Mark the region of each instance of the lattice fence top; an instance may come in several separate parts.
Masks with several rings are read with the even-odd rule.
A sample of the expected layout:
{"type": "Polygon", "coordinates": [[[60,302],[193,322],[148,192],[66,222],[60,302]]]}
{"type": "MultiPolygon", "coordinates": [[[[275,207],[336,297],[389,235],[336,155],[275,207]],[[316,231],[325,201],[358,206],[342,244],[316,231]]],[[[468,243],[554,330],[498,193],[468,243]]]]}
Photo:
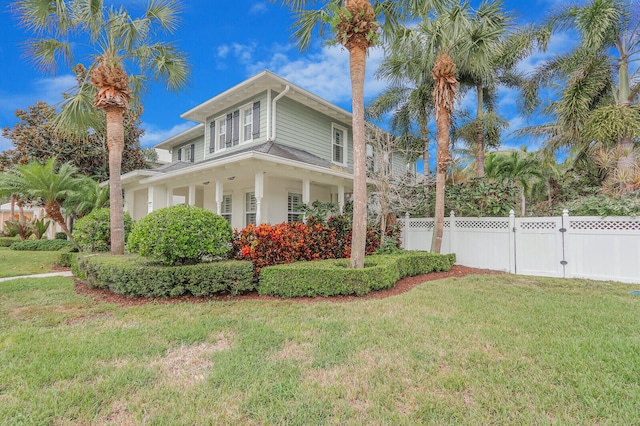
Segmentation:
{"type": "Polygon", "coordinates": [[[616,220],[612,221],[590,220],[570,220],[570,228],[576,230],[631,230],[640,231],[640,221],[634,221],[616,220]]]}
{"type": "Polygon", "coordinates": [[[475,229],[509,229],[509,220],[456,220],[455,224],[458,228],[475,229]]]}
{"type": "Polygon", "coordinates": [[[540,229],[556,229],[556,222],[554,221],[533,221],[529,222],[521,222],[520,224],[520,228],[523,229],[533,230],[540,229]]]}
{"type": "Polygon", "coordinates": [[[409,228],[413,229],[422,228],[431,229],[435,226],[433,220],[416,220],[414,221],[410,221],[409,228]]]}

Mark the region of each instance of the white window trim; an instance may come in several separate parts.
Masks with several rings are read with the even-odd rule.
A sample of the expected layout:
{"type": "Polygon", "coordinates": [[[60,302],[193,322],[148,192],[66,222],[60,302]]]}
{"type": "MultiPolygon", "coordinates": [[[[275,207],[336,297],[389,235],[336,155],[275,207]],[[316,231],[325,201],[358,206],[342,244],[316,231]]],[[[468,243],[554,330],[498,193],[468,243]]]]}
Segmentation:
{"type": "Polygon", "coordinates": [[[253,102],[250,103],[239,108],[240,114],[239,121],[240,119],[239,127],[239,131],[241,134],[240,141],[239,143],[241,144],[253,142],[253,131],[254,133],[253,124],[253,102]],[[250,135],[250,139],[244,140],[245,125],[245,121],[246,115],[245,113],[248,108],[251,112],[251,122],[250,126],[251,128],[250,135]]]}
{"type": "Polygon", "coordinates": [[[229,192],[230,193],[223,193],[223,196],[221,204],[221,216],[226,219],[227,219],[229,223],[231,223],[233,218],[233,194],[229,192]],[[230,201],[229,203],[230,211],[225,213],[224,209],[225,203],[225,199],[227,199],[227,196],[230,201]],[[228,216],[228,218],[226,217],[224,216],[228,216]]]}
{"type": "Polygon", "coordinates": [[[347,128],[336,123],[332,123],[331,134],[331,159],[332,163],[341,165],[346,166],[348,162],[348,132],[347,128]],[[341,130],[343,133],[343,139],[344,139],[342,147],[343,149],[343,157],[342,162],[335,161],[334,157],[335,135],[335,129],[341,130]]]}
{"type": "Polygon", "coordinates": [[[300,202],[298,205],[302,205],[303,204],[302,199],[302,193],[298,191],[288,191],[287,196],[287,220],[288,224],[294,222],[290,220],[290,216],[294,215],[299,216],[305,216],[302,212],[294,210],[290,210],[289,207],[289,198],[292,196],[299,196],[300,202]]]}
{"type": "Polygon", "coordinates": [[[247,226],[251,223],[255,223],[255,221],[253,222],[249,222],[246,217],[250,214],[253,214],[256,218],[257,220],[256,214],[257,216],[257,201],[256,204],[256,210],[251,211],[247,209],[247,194],[253,194],[254,199],[255,197],[255,191],[253,190],[249,190],[244,193],[244,198],[243,202],[244,206],[243,211],[244,209],[244,218],[245,226],[247,226]]]}
{"type": "Polygon", "coordinates": [[[215,138],[216,148],[215,152],[223,151],[226,150],[226,141],[221,147],[219,138],[221,134],[220,133],[221,127],[222,129],[221,123],[225,123],[225,142],[226,140],[226,135],[228,130],[226,123],[226,118],[227,114],[218,117],[214,119],[215,123],[216,123],[215,128],[215,138]]]}

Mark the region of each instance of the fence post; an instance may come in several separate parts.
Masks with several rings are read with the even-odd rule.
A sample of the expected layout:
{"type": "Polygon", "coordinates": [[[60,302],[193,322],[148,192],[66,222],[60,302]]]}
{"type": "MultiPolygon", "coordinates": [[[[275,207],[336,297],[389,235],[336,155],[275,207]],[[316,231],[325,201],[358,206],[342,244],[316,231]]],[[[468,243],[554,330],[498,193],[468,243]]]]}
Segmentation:
{"type": "Polygon", "coordinates": [[[562,218],[562,256],[563,272],[564,278],[572,278],[571,269],[571,265],[568,265],[567,252],[569,251],[569,247],[571,238],[569,234],[570,234],[569,218],[569,212],[567,209],[563,209],[562,218]]]}
{"type": "MultiPolygon", "coordinates": [[[[450,231],[449,240],[450,238],[449,249],[450,247],[449,253],[455,253],[454,240],[455,242],[455,235],[457,231],[456,220],[455,212],[452,209],[450,212],[450,231]]],[[[434,231],[435,233],[435,228],[434,231]]]]}
{"type": "Polygon", "coordinates": [[[516,275],[516,255],[515,234],[516,230],[515,225],[515,213],[513,209],[509,211],[509,272],[516,275]]]}
{"type": "Polygon", "coordinates": [[[404,233],[403,244],[403,248],[406,250],[410,250],[409,237],[410,217],[410,215],[407,211],[405,214],[404,224],[403,235],[404,233]]]}

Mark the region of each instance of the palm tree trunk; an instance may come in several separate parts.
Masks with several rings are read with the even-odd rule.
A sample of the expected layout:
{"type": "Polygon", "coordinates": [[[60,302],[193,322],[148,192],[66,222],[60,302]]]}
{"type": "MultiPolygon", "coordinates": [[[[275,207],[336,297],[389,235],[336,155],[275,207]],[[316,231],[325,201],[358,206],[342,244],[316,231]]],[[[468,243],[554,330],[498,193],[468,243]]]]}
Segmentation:
{"type": "Polygon", "coordinates": [[[485,159],[485,154],[483,120],[483,88],[481,84],[476,85],[477,96],[476,133],[476,176],[483,179],[485,175],[484,165],[485,159]]]}
{"type": "Polygon", "coordinates": [[[124,109],[119,107],[105,107],[107,128],[107,142],[109,154],[109,177],[110,199],[110,219],[111,241],[111,253],[118,255],[124,254],[124,229],[123,204],[121,178],[121,172],[122,154],[124,147],[124,130],[123,115],[124,109]]]}
{"type": "Polygon", "coordinates": [[[10,219],[9,219],[12,223],[15,219],[15,210],[16,198],[15,194],[13,194],[11,195],[10,204],[10,219]]]}
{"type": "Polygon", "coordinates": [[[428,121],[426,111],[421,111],[419,117],[419,121],[421,136],[423,140],[424,144],[423,159],[423,173],[425,177],[424,185],[426,190],[428,187],[428,183],[431,171],[429,161],[430,161],[429,148],[429,138],[428,121]]]}
{"type": "Polygon", "coordinates": [[[354,191],[353,230],[350,262],[351,268],[363,268],[366,245],[366,225],[367,211],[366,206],[367,192],[366,183],[364,107],[364,85],[366,62],[366,48],[356,44],[349,50],[350,56],[350,69],[352,88],[353,133],[354,191]]]}
{"type": "Polygon", "coordinates": [[[521,191],[521,216],[524,217],[525,217],[526,211],[526,200],[524,188],[521,191]]]}
{"type": "Polygon", "coordinates": [[[45,205],[45,211],[49,218],[50,218],[60,226],[63,231],[67,236],[68,240],[72,242],[79,251],[80,249],[79,245],[73,237],[71,232],[67,226],[65,219],[61,212],[61,208],[59,204],[51,202],[45,205]]]}

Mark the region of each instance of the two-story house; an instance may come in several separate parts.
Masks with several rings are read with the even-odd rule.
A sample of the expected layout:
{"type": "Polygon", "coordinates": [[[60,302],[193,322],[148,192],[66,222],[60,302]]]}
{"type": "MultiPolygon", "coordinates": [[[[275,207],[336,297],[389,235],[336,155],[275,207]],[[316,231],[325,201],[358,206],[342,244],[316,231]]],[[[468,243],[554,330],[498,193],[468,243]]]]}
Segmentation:
{"type": "MultiPolygon", "coordinates": [[[[159,208],[184,203],[199,206],[215,212],[228,219],[234,228],[241,228],[250,223],[279,223],[298,219],[297,205],[318,200],[324,202],[337,202],[341,209],[344,205],[346,196],[352,192],[353,145],[350,113],[268,71],[264,71],[186,112],[181,117],[199,124],[160,143],[155,147],[170,150],[173,162],[156,169],[133,171],[122,176],[122,184],[125,194],[125,208],[135,220],[159,208]]],[[[402,171],[406,166],[400,158],[394,166],[402,171]]]]}

